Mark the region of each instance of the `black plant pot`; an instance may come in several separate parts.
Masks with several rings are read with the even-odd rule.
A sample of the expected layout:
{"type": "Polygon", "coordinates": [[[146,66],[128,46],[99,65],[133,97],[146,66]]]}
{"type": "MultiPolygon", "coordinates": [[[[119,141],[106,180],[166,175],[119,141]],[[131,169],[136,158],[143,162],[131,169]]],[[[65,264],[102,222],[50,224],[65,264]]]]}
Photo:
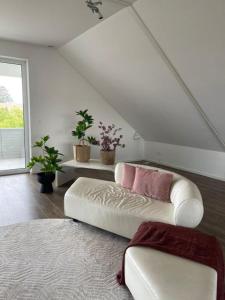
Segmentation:
{"type": "Polygon", "coordinates": [[[52,183],[55,179],[55,173],[49,172],[41,172],[37,174],[38,182],[42,184],[41,185],[40,192],[43,193],[51,193],[53,192],[53,188],[52,183]]]}

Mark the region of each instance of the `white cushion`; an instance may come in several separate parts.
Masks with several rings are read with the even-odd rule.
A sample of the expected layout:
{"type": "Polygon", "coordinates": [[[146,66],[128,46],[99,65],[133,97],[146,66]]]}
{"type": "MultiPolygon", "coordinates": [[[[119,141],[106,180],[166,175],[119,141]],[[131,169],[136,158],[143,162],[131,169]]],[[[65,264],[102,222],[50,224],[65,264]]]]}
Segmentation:
{"type": "Polygon", "coordinates": [[[126,251],[125,260],[125,279],[127,287],[129,288],[135,300],[216,300],[217,280],[217,274],[215,270],[207,266],[182,258],[149,248],[139,247],[131,247],[126,251]]]}
{"type": "Polygon", "coordinates": [[[172,203],[166,203],[135,194],[113,182],[106,181],[95,179],[84,178],[80,177],[68,190],[65,195],[65,215],[104,229],[118,234],[128,238],[131,238],[141,223],[145,221],[158,221],[166,223],[174,224],[173,214],[174,210],[172,203]]]}

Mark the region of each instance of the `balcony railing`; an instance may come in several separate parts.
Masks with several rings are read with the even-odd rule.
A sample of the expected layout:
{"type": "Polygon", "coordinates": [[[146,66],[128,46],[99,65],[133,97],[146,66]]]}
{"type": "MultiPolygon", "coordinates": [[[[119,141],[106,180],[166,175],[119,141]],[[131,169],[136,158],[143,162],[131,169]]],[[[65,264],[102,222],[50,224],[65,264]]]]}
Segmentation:
{"type": "Polygon", "coordinates": [[[15,169],[20,169],[25,167],[25,161],[24,140],[24,129],[22,128],[11,128],[13,129],[5,128],[0,128],[0,171],[15,169]]]}
{"type": "Polygon", "coordinates": [[[24,150],[24,129],[22,128],[15,128],[9,129],[11,128],[1,128],[0,131],[0,159],[19,158],[24,158],[25,155],[24,150]]]}

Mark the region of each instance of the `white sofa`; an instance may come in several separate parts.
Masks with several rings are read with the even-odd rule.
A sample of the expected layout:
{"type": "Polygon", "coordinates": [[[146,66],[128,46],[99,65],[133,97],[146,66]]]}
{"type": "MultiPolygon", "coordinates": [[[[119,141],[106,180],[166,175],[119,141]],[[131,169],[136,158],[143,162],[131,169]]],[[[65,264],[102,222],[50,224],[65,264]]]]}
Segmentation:
{"type": "MultiPolygon", "coordinates": [[[[117,163],[115,171],[115,182],[86,178],[78,178],[74,184],[69,188],[65,195],[64,204],[65,215],[117,234],[128,238],[132,237],[141,223],[145,221],[156,221],[189,227],[196,227],[200,222],[203,216],[203,207],[201,195],[196,185],[189,180],[175,173],[171,172],[174,176],[170,197],[171,203],[164,202],[145,197],[135,194],[120,186],[123,168],[123,163],[117,163]]],[[[148,166],[138,165],[148,169],[157,169],[162,172],[169,172],[162,169],[155,168],[148,166]]]]}
{"type": "Polygon", "coordinates": [[[216,300],[217,290],[217,273],[214,269],[196,262],[155,250],[151,248],[137,247],[132,247],[127,249],[125,256],[125,281],[135,300],[216,300]]]}

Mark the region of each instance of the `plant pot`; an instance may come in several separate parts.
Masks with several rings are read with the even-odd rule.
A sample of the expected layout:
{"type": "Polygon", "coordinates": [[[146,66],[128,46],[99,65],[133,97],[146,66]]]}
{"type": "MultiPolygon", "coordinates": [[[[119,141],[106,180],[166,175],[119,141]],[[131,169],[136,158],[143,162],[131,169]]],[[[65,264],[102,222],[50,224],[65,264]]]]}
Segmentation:
{"type": "Polygon", "coordinates": [[[84,145],[75,145],[73,146],[74,154],[74,159],[79,162],[88,162],[90,158],[90,148],[91,150],[90,146],[84,145]]]}
{"type": "Polygon", "coordinates": [[[51,193],[53,192],[53,188],[52,183],[55,179],[55,173],[51,172],[41,172],[37,174],[38,182],[42,184],[41,185],[40,192],[43,193],[51,193]]]}
{"type": "Polygon", "coordinates": [[[101,149],[100,154],[100,156],[102,164],[107,165],[114,165],[115,161],[115,150],[109,151],[102,151],[101,149]]]}

